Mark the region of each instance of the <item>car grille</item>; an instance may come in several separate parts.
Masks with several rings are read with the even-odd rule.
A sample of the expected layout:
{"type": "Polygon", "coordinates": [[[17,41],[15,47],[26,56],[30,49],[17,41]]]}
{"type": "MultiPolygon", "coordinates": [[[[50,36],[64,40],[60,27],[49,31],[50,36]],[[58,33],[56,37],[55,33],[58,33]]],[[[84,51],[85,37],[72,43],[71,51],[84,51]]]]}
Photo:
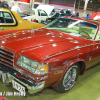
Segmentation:
{"type": "Polygon", "coordinates": [[[14,59],[14,54],[11,52],[7,50],[0,48],[0,63],[4,65],[9,67],[13,67],[14,59]]]}

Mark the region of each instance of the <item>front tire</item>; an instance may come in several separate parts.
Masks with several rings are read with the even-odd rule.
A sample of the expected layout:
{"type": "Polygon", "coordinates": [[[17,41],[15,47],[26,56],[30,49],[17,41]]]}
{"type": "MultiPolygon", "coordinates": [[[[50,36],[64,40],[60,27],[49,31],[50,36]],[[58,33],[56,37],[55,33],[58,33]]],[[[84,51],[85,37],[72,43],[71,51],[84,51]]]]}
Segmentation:
{"type": "Polygon", "coordinates": [[[63,77],[61,80],[61,81],[58,86],[55,87],[55,88],[58,92],[63,93],[69,91],[75,84],[78,78],[79,74],[79,65],[78,64],[74,64],[68,68],[63,77]]]}

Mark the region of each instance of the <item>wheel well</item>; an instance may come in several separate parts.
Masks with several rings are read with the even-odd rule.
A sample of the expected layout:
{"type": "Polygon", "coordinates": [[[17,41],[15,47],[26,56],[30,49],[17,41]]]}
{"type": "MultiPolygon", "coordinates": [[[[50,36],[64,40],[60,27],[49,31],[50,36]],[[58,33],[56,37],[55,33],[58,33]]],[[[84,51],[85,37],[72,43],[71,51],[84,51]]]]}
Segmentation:
{"type": "Polygon", "coordinates": [[[35,21],[38,23],[38,20],[35,21]]]}
{"type": "MultiPolygon", "coordinates": [[[[79,62],[76,62],[76,64],[78,64],[80,68],[80,72],[79,72],[79,75],[83,75],[85,71],[86,68],[86,66],[84,61],[79,61],[79,62]]],[[[60,76],[60,78],[58,79],[58,81],[51,86],[54,87],[57,86],[61,80],[63,76],[63,74],[60,76]]],[[[74,63],[75,64],[75,63],[74,63]]]]}
{"type": "Polygon", "coordinates": [[[80,75],[83,75],[85,71],[86,68],[85,63],[84,61],[83,61],[76,62],[79,64],[80,70],[80,75]]]}

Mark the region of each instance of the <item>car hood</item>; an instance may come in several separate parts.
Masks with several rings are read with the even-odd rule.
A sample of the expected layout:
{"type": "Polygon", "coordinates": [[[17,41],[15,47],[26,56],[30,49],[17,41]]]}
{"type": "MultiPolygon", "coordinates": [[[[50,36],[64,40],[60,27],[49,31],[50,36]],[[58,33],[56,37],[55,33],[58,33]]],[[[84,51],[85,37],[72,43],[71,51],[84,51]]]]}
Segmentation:
{"type": "Polygon", "coordinates": [[[17,52],[15,51],[19,50],[23,51],[23,54],[27,56],[32,55],[37,55],[38,58],[42,58],[40,59],[47,57],[45,56],[50,56],[59,52],[66,51],[64,50],[69,50],[74,48],[78,48],[76,47],[83,45],[83,42],[82,42],[78,40],[74,37],[68,36],[70,35],[66,36],[68,35],[65,36],[63,35],[59,32],[55,31],[50,31],[52,30],[41,28],[43,29],[33,30],[28,30],[15,32],[6,34],[6,32],[4,35],[0,36],[0,42],[1,46],[10,50],[13,52],[17,52]]]}
{"type": "Polygon", "coordinates": [[[54,6],[46,5],[40,5],[35,9],[41,9],[45,11],[48,15],[48,17],[54,8],[54,6]]]}

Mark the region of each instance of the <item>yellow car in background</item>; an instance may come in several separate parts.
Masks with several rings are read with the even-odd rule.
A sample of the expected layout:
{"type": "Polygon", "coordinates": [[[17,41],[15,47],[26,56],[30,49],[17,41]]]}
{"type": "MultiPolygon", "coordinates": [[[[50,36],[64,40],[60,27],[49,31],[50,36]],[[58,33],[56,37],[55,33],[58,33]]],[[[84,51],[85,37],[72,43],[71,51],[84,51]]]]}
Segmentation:
{"type": "Polygon", "coordinates": [[[33,23],[26,21],[22,18],[21,19],[20,15],[13,11],[7,10],[9,9],[0,8],[0,31],[16,30],[25,29],[35,29],[40,28],[46,26],[43,24],[33,23]]]}

